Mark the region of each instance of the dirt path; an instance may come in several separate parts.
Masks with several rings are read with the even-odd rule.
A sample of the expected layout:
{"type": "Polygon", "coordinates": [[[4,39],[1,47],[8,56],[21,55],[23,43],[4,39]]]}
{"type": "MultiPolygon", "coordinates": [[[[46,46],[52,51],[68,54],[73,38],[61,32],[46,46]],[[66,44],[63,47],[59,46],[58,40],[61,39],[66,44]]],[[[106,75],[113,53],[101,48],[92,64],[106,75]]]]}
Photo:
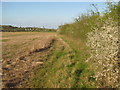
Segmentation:
{"type": "MultiPolygon", "coordinates": [[[[70,58],[72,57],[74,52],[72,52],[72,51],[68,44],[63,41],[60,37],[56,35],[56,39],[51,52],[46,61],[47,62],[44,62],[43,68],[38,69],[36,73],[32,79],[26,84],[28,86],[26,87],[34,88],[57,88],[64,87],[69,88],[67,87],[72,87],[74,76],[74,75],[71,76],[72,67],[71,69],[69,66],[74,64],[74,61],[70,58]],[[32,83],[29,83],[30,82],[32,83]],[[68,82],[70,83],[67,83],[68,82]]],[[[23,86],[25,87],[27,86],[23,86]]]]}

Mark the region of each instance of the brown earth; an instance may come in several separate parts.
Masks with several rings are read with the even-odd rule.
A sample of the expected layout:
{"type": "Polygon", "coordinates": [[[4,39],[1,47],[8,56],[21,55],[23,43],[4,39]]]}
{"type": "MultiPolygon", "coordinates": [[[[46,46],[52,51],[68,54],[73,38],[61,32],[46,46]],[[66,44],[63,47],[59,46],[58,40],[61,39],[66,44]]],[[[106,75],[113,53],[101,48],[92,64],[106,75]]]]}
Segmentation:
{"type": "Polygon", "coordinates": [[[3,72],[2,76],[3,86],[4,88],[9,87],[22,87],[22,83],[30,79],[31,75],[33,75],[35,70],[39,69],[39,68],[44,66],[44,62],[47,60],[47,56],[49,56],[52,49],[52,45],[53,45],[56,39],[56,33],[51,33],[33,32],[4,32],[2,36],[2,59],[3,57],[2,64],[2,70],[3,72]]]}

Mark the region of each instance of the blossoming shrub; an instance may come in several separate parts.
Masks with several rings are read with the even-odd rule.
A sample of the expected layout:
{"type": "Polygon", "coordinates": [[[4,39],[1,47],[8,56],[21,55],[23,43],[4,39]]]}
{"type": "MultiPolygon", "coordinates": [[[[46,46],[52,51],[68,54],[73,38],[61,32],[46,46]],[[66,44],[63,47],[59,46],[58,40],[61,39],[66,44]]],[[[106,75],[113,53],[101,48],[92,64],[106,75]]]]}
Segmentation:
{"type": "Polygon", "coordinates": [[[99,87],[118,87],[119,85],[119,72],[118,61],[118,57],[117,57],[119,49],[118,38],[118,26],[117,28],[118,23],[113,21],[110,17],[109,19],[105,21],[107,23],[104,23],[102,27],[100,29],[96,28],[93,29],[96,29],[92,32],[89,32],[88,35],[88,39],[87,46],[89,46],[91,50],[90,51],[91,57],[87,60],[91,62],[92,62],[95,68],[95,70],[96,72],[94,77],[96,78],[97,84],[99,87]]]}

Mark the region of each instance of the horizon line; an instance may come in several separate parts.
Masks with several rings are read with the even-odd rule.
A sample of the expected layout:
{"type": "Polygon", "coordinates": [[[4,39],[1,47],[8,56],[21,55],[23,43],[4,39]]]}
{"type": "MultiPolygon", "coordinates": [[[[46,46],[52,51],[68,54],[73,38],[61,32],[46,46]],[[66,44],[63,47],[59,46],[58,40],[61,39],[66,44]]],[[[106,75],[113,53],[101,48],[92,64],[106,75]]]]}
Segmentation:
{"type": "Polygon", "coordinates": [[[53,29],[57,29],[59,27],[55,28],[50,28],[43,26],[21,26],[9,24],[0,24],[0,26],[10,26],[15,27],[19,27],[26,28],[24,27],[35,28],[40,28],[53,29]]]}

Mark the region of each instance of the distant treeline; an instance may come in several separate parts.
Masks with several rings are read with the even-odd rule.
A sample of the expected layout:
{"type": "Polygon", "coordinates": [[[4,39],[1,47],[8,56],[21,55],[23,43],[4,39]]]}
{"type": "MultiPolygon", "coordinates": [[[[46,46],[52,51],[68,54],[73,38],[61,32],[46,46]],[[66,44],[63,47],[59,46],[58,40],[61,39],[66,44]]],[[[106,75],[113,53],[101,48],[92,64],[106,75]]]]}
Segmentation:
{"type": "Polygon", "coordinates": [[[0,27],[0,31],[3,32],[55,32],[57,30],[53,29],[44,28],[32,27],[16,27],[9,25],[1,25],[0,27]]]}

